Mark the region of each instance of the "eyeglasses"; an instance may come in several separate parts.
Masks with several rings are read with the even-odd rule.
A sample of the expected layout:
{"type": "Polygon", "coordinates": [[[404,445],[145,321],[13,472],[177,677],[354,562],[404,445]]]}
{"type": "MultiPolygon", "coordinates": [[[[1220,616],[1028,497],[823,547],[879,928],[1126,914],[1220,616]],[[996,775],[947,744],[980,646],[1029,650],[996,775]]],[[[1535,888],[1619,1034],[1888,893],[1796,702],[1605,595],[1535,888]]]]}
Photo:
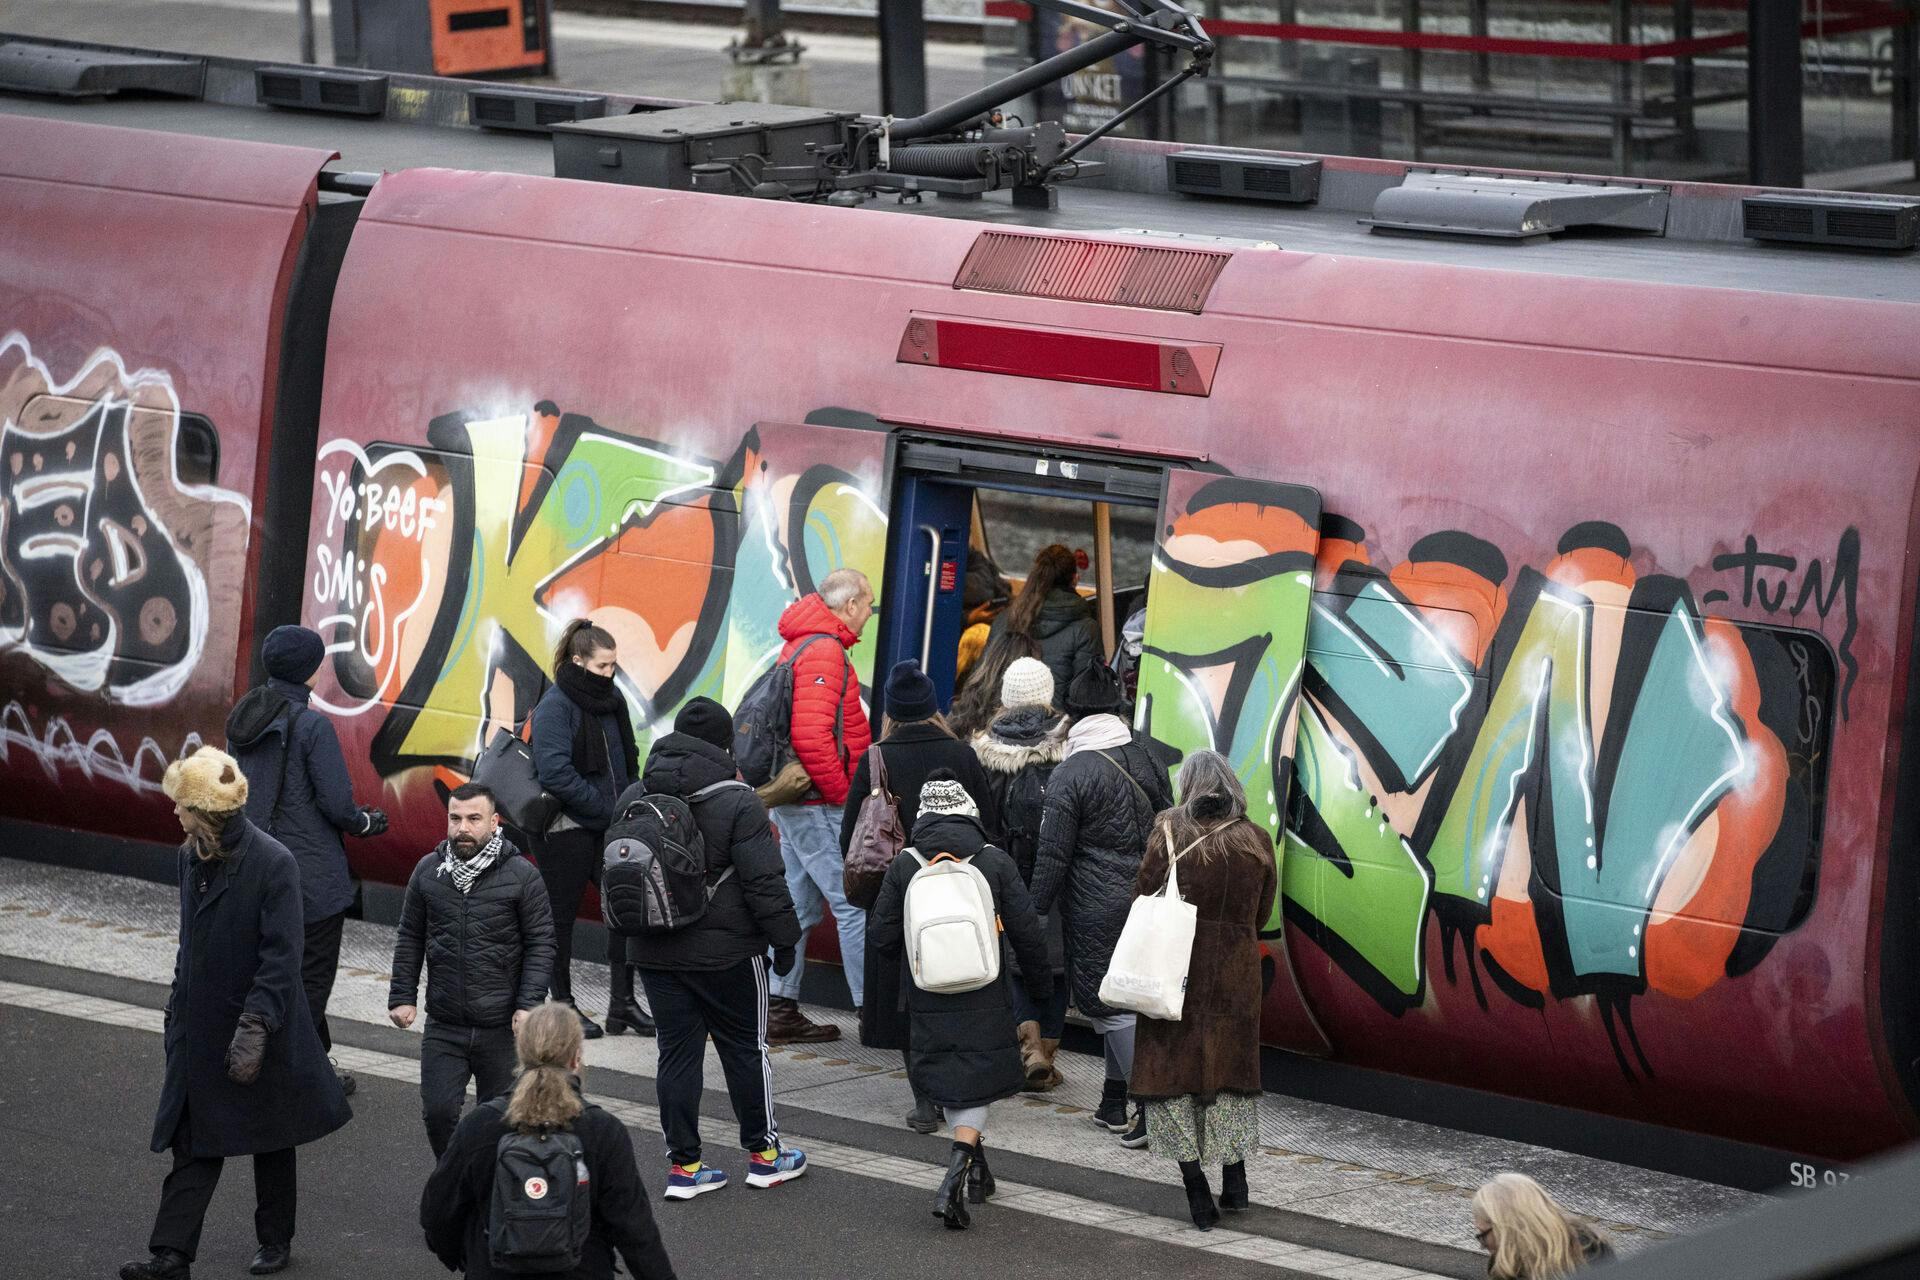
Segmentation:
{"type": "Polygon", "coordinates": [[[1490,1225],[1484,1227],[1476,1228],[1474,1234],[1482,1248],[1490,1251],[1489,1239],[1494,1233],[1494,1227],[1490,1225]]]}

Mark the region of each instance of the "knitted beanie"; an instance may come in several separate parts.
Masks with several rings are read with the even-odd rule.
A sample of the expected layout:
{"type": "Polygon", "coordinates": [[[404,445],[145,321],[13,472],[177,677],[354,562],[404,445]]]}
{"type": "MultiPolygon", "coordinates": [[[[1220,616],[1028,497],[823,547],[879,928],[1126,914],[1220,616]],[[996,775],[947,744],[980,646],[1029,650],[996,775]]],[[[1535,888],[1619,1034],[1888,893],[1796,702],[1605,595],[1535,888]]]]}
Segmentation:
{"type": "Polygon", "coordinates": [[[1055,682],[1051,671],[1042,660],[1031,657],[1021,657],[1012,662],[1004,672],[1001,683],[1001,702],[1007,710],[1028,706],[1051,706],[1055,696],[1055,682]]]}
{"type": "Polygon", "coordinates": [[[946,769],[936,769],[929,775],[920,792],[918,813],[921,818],[931,814],[957,815],[977,819],[981,816],[975,801],[954,775],[946,769]]]}

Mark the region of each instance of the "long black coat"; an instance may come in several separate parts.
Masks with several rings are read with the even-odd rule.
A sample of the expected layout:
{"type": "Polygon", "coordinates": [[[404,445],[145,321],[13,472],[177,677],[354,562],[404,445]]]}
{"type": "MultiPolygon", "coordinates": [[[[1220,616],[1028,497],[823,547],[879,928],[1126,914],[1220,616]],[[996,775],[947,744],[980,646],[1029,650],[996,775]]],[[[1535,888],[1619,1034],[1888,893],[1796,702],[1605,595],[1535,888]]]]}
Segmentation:
{"type": "Polygon", "coordinates": [[[550,902],[539,870],[506,841],[499,856],[463,894],[443,867],[448,845],[444,841],[416,865],[405,892],[392,965],[388,1008],[416,1005],[422,960],[428,967],[426,1013],[434,1023],[461,1027],[506,1028],[517,1011],[532,1009],[545,999],[556,954],[556,932],[550,902]]]}
{"type": "MultiPolygon", "coordinates": [[[[997,716],[988,729],[974,735],[971,744],[986,772],[1004,828],[1003,846],[1014,860],[1023,881],[1030,889],[1048,779],[1065,753],[1067,718],[1037,706],[1024,706],[997,716]]],[[[1048,938],[1050,967],[1055,976],[1065,973],[1064,948],[1061,925],[1056,912],[1042,915],[1048,938]]]]}
{"type": "Polygon", "coordinates": [[[180,939],[165,1020],[166,1073],[151,1140],[152,1151],[166,1151],[182,1136],[191,1157],[235,1156],[274,1151],[315,1141],[345,1124],[351,1113],[310,1018],[300,974],[304,936],[299,870],[287,849],[241,816],[230,824],[224,839],[225,859],[205,865],[183,846],[180,863],[180,939]],[[243,1013],[263,1015],[269,1032],[263,1065],[251,1086],[229,1080],[224,1060],[243,1013]]]}
{"type": "MultiPolygon", "coordinates": [[[[1025,1088],[1010,982],[1009,948],[1026,975],[1029,997],[1042,1004],[1052,996],[1044,932],[1025,887],[1009,855],[987,843],[979,823],[963,817],[930,814],[912,827],[912,846],[927,856],[943,851],[970,859],[988,881],[1003,930],[1001,979],[975,992],[952,994],[927,993],[908,981],[905,992],[911,1027],[909,1073],[915,1094],[949,1108],[977,1106],[1015,1095],[1025,1088]]],[[[904,966],[906,946],[904,909],[906,889],[921,864],[904,851],[890,868],[869,918],[868,949],[880,952],[890,964],[904,966]]]]}
{"type": "Polygon", "coordinates": [[[273,677],[237,702],[227,722],[228,746],[249,781],[247,817],[292,852],[300,869],[305,921],[313,922],[344,912],[353,904],[355,890],[342,843],[342,833],[357,830],[359,822],[350,780],[334,727],[328,717],[309,709],[310,688],[273,677]]]}
{"type": "Polygon", "coordinates": [[[1128,774],[1091,749],[1072,753],[1055,768],[1048,781],[1032,885],[1034,907],[1042,912],[1060,910],[1075,1008],[1090,1018],[1118,1014],[1097,997],[1135,895],[1135,884],[1155,814],[1173,804],[1166,771],[1138,738],[1124,745],[1100,749],[1128,774]]]}
{"type": "Polygon", "coordinates": [[[662,737],[652,747],[641,780],[646,792],[678,796],[689,803],[704,844],[709,886],[731,868],[732,873],[714,888],[707,910],[688,927],[666,934],[632,936],[626,940],[628,961],[643,968],[671,970],[715,970],[727,968],[775,948],[797,946],[802,934],[786,883],[783,859],[759,796],[749,787],[723,787],[695,801],[692,795],[708,786],[737,777],[738,767],[730,751],[688,734],[675,732],[662,737]]]}
{"type": "MultiPolygon", "coordinates": [[[[981,823],[989,841],[1000,839],[1001,825],[991,783],[972,748],[929,721],[902,725],[880,742],[890,789],[899,802],[902,828],[910,832],[917,818],[920,792],[929,774],[938,769],[950,770],[981,810],[981,823]]],[[[903,960],[888,964],[870,947],[863,958],[864,989],[860,1039],[868,1048],[905,1050],[910,1042],[905,989],[911,984],[903,960]]],[[[869,756],[863,753],[853,774],[841,824],[840,849],[844,861],[860,807],[873,789],[869,756]]]]}

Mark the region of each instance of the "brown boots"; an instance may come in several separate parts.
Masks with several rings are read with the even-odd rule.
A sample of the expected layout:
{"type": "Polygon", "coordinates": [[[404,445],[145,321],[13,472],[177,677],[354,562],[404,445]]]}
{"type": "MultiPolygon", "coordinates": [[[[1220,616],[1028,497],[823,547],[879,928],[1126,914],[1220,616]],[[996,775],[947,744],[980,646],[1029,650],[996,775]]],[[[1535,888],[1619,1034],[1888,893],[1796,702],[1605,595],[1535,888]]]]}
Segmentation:
{"type": "Polygon", "coordinates": [[[803,1014],[796,1000],[772,996],[769,1000],[769,1015],[766,1038],[771,1046],[793,1043],[820,1043],[838,1040],[841,1033],[837,1026],[812,1022],[803,1014]]]}
{"type": "Polygon", "coordinates": [[[1063,1082],[1063,1076],[1055,1069],[1054,1062],[1060,1041],[1043,1039],[1038,1021],[1027,1021],[1019,1024],[1017,1029],[1020,1043],[1022,1061],[1028,1091],[1037,1092],[1051,1091],[1063,1082]]]}

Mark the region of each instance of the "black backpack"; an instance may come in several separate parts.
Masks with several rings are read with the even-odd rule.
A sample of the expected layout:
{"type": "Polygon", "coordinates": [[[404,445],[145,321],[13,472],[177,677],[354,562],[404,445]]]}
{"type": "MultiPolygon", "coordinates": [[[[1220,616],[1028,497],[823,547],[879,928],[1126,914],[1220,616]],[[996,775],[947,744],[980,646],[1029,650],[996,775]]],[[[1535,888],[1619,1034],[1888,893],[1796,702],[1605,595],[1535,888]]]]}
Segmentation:
{"type": "MultiPolygon", "coordinates": [[[[494,1270],[511,1274],[569,1273],[579,1265],[591,1225],[591,1193],[589,1173],[581,1142],[572,1132],[563,1131],[509,1132],[498,1140],[488,1223],[489,1255],[494,1270]]],[[[504,1101],[489,1104],[505,1110],[504,1101]]]]}
{"type": "MultiPolygon", "coordinates": [[[[778,662],[749,687],[734,712],[735,730],[733,752],[743,778],[754,788],[767,786],[794,757],[791,746],[794,681],[794,667],[802,653],[815,641],[832,639],[818,632],[802,641],[788,658],[778,662]]],[[[836,702],[835,743],[843,743],[844,696],[836,702]]]]}
{"type": "MultiPolygon", "coordinates": [[[[620,797],[618,818],[607,830],[600,890],[606,927],[621,937],[673,933],[689,926],[704,916],[714,892],[732,873],[731,867],[710,885],[707,881],[706,845],[687,800],[670,794],[647,794],[635,783],[620,797]]],[[[747,787],[745,783],[727,779],[696,791],[690,799],[697,800],[726,787],[747,787]]]]}

